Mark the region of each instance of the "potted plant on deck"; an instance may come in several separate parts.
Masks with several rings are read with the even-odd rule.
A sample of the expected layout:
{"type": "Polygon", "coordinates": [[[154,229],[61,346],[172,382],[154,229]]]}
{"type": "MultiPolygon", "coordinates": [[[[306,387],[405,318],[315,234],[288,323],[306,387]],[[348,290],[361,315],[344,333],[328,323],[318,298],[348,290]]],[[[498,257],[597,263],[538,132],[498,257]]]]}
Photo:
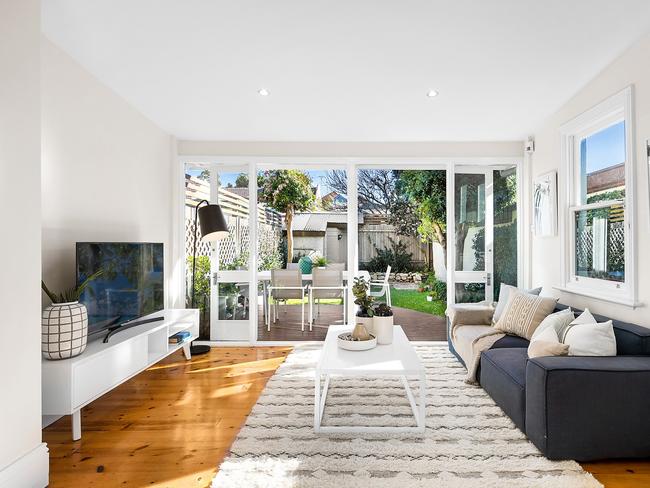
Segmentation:
{"type": "Polygon", "coordinates": [[[321,269],[325,269],[327,264],[328,264],[328,260],[323,256],[317,256],[319,257],[312,258],[312,260],[313,266],[321,269]]]}
{"type": "Polygon", "coordinates": [[[393,340],[393,331],[394,323],[393,312],[390,306],[383,302],[378,304],[374,307],[373,326],[373,332],[377,339],[377,344],[391,344],[393,340]]]}
{"type": "Polygon", "coordinates": [[[355,298],[354,302],[359,308],[356,314],[355,321],[355,327],[352,334],[354,339],[361,340],[368,340],[370,335],[373,331],[373,318],[374,312],[372,307],[373,297],[368,295],[369,287],[369,283],[362,277],[355,277],[352,288],[352,292],[355,298]]]}
{"type": "Polygon", "coordinates": [[[44,309],[42,315],[42,354],[46,359],[55,360],[72,358],[82,353],[86,349],[88,330],[88,319],[87,310],[84,304],[79,303],[79,298],[90,282],[103,274],[103,270],[99,270],[85,279],[79,286],[68,289],[60,293],[53,293],[42,280],[42,289],[53,303],[44,309]]]}

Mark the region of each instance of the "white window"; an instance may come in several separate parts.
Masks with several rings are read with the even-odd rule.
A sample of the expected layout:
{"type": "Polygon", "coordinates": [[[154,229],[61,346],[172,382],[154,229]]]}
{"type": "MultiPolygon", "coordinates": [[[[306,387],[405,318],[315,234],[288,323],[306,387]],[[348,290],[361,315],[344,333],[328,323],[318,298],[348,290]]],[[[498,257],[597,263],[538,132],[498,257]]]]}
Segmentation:
{"type": "Polygon", "coordinates": [[[562,169],[565,183],[563,203],[560,208],[562,225],[562,241],[565,248],[563,255],[564,290],[576,293],[634,306],[636,299],[636,287],[634,241],[634,165],[632,105],[632,88],[628,87],[561,127],[563,146],[563,162],[562,169]]]}

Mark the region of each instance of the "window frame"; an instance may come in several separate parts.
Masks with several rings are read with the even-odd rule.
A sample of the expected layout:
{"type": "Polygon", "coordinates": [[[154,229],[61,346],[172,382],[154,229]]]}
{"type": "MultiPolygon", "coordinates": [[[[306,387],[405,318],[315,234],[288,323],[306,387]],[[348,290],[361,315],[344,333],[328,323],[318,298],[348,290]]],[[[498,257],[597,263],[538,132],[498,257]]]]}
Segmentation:
{"type": "Polygon", "coordinates": [[[635,216],[635,168],[633,98],[633,88],[629,86],[573,119],[560,128],[562,147],[562,161],[561,174],[565,183],[561,189],[560,219],[561,223],[561,241],[564,248],[562,254],[562,284],[558,288],[563,291],[622,304],[633,307],[637,305],[636,241],[635,216]],[[610,205],[622,203],[624,208],[624,236],[625,282],[620,282],[576,275],[576,246],[575,221],[577,212],[612,206],[610,205]],[[580,144],[583,139],[622,121],[624,122],[625,144],[625,198],[621,200],[610,200],[588,204],[580,201],[582,182],[580,154],[580,144]]]}

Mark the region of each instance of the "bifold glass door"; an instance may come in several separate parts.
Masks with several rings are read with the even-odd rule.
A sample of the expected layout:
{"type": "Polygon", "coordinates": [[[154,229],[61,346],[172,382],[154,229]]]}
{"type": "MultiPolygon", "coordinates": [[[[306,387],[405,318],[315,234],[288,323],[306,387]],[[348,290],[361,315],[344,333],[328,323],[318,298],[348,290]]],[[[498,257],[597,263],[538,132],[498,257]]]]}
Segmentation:
{"type": "Polygon", "coordinates": [[[484,301],[492,302],[494,297],[493,284],[493,168],[467,168],[459,166],[447,181],[447,187],[453,197],[453,210],[450,214],[451,225],[448,233],[450,238],[448,248],[451,253],[451,271],[449,275],[452,286],[448,294],[448,299],[453,303],[472,303],[484,301]]]}
{"type": "Polygon", "coordinates": [[[214,244],[211,259],[211,295],[212,311],[210,325],[210,339],[216,341],[248,341],[253,339],[250,335],[253,310],[251,253],[252,229],[250,216],[253,210],[249,196],[249,165],[221,167],[213,164],[210,169],[211,203],[216,203],[220,205],[228,223],[229,231],[228,237],[214,244]]]}

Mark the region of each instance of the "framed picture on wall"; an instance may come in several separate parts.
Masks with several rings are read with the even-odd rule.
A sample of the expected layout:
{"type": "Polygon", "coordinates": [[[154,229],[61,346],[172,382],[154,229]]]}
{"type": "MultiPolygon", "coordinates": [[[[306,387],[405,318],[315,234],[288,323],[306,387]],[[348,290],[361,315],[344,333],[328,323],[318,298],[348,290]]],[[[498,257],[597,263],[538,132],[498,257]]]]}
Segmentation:
{"type": "Polygon", "coordinates": [[[536,237],[554,236],[557,234],[557,171],[550,171],[535,178],[533,185],[533,232],[536,237]]]}

